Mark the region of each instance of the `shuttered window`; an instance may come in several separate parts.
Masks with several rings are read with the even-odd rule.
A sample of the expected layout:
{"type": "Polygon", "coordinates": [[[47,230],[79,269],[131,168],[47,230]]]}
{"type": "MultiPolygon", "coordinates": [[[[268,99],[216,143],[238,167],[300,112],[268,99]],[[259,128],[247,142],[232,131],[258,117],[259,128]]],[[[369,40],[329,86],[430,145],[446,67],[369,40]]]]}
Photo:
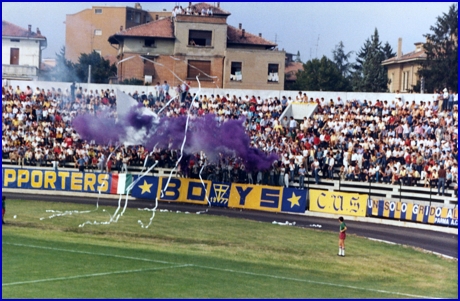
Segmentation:
{"type": "Polygon", "coordinates": [[[203,80],[210,79],[207,75],[211,76],[211,61],[206,61],[188,60],[187,78],[196,78],[197,75],[200,74],[200,80],[205,79],[203,80]]]}

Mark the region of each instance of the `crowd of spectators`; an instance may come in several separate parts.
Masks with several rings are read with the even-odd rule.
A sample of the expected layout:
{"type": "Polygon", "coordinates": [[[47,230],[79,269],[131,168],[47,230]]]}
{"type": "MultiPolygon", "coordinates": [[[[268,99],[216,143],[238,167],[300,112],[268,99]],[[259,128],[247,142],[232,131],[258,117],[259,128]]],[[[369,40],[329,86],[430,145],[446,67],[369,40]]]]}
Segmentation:
{"type": "MultiPolygon", "coordinates": [[[[292,186],[295,180],[299,180],[299,188],[303,189],[306,177],[314,178],[317,184],[323,179],[340,179],[344,181],[368,181],[412,186],[417,184],[427,187],[438,187],[438,193],[443,194],[446,187],[453,183],[456,191],[458,179],[458,105],[458,96],[451,91],[440,91],[436,99],[420,102],[404,101],[399,93],[395,99],[374,101],[312,98],[301,92],[293,99],[289,97],[263,99],[259,96],[213,95],[192,95],[185,84],[175,87],[177,96],[160,115],[173,118],[190,113],[192,119],[208,114],[214,114],[219,122],[234,119],[245,118],[244,126],[253,146],[265,152],[278,154],[279,158],[268,170],[248,171],[239,158],[222,158],[220,164],[207,164],[200,176],[208,179],[270,185],[292,186]],[[311,117],[300,120],[281,116],[288,104],[292,102],[312,102],[318,104],[316,111],[311,117]],[[196,96],[198,101],[191,101],[196,96]]],[[[173,167],[178,157],[179,150],[162,149],[148,150],[141,146],[123,146],[116,149],[114,145],[99,145],[91,141],[83,141],[73,128],[71,122],[76,115],[87,113],[96,115],[106,113],[116,118],[116,94],[112,91],[84,90],[71,85],[70,90],[30,88],[2,87],[2,145],[3,157],[20,166],[30,165],[62,167],[71,166],[83,171],[87,169],[93,170],[127,172],[128,165],[141,166],[147,158],[149,166],[156,160],[159,167],[173,167]]],[[[148,108],[158,113],[171,99],[168,85],[165,81],[163,85],[157,84],[155,95],[135,92],[131,96],[148,108]]],[[[197,178],[205,161],[205,154],[193,154],[181,171],[183,176],[197,178]]]]}

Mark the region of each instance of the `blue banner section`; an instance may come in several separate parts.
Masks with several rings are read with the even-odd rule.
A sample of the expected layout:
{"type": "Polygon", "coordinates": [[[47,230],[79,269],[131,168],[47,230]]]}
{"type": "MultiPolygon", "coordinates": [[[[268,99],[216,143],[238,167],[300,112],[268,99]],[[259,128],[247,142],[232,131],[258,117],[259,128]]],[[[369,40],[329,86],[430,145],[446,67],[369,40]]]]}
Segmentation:
{"type": "Polygon", "coordinates": [[[287,212],[304,213],[306,208],[307,190],[303,190],[288,188],[284,188],[283,190],[281,211],[283,212],[287,212]]]}
{"type": "Polygon", "coordinates": [[[229,201],[231,184],[229,183],[217,182],[212,182],[209,201],[210,200],[212,206],[219,207],[228,207],[228,203],[229,201]]]}
{"type": "Polygon", "coordinates": [[[157,177],[150,176],[146,176],[142,178],[134,185],[134,186],[131,192],[131,194],[133,197],[145,199],[155,199],[157,195],[158,190],[159,182],[157,177]]]}

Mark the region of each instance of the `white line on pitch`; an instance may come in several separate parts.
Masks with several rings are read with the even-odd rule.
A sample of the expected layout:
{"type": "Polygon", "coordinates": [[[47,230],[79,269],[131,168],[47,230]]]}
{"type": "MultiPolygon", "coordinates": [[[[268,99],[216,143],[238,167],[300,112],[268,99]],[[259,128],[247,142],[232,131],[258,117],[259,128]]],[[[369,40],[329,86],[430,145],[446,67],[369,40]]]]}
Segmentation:
{"type": "Polygon", "coordinates": [[[154,271],[168,269],[178,268],[192,266],[187,264],[186,265],[182,265],[162,267],[157,268],[145,269],[127,270],[123,271],[119,271],[100,273],[81,275],[62,277],[54,278],[42,279],[27,281],[8,283],[2,283],[2,287],[9,286],[28,284],[32,284],[46,282],[61,281],[77,279],[84,278],[96,277],[112,275],[133,273],[144,272],[154,271]]]}
{"type": "Polygon", "coordinates": [[[20,244],[14,243],[2,242],[2,244],[24,247],[43,249],[49,250],[60,251],[83,254],[94,255],[119,258],[126,259],[142,261],[158,263],[167,264],[176,264],[172,262],[171,262],[141,258],[126,256],[102,253],[97,253],[84,251],[80,251],[65,249],[56,248],[33,245],[30,245],[20,244]]]}
{"type": "MultiPolygon", "coordinates": [[[[191,264],[187,264],[189,265],[177,266],[175,267],[183,267],[188,266],[206,269],[211,269],[219,271],[227,272],[257,276],[301,282],[317,284],[338,287],[360,290],[383,293],[388,294],[398,295],[415,298],[436,299],[435,297],[421,296],[397,292],[366,288],[344,285],[303,279],[287,277],[265,274],[261,274],[249,272],[239,271],[228,269],[217,268],[197,265],[191,264]]],[[[85,254],[92,255],[96,255],[119,258],[151,262],[169,264],[177,264],[172,262],[160,261],[142,258],[124,256],[101,253],[97,253],[56,248],[47,247],[32,245],[21,244],[2,242],[2,244],[34,248],[46,249],[51,250],[85,254]]]]}
{"type": "Polygon", "coordinates": [[[433,299],[438,299],[434,297],[422,296],[409,294],[375,289],[365,288],[353,286],[337,284],[333,283],[322,282],[310,280],[294,278],[265,274],[253,273],[251,272],[237,271],[229,269],[225,269],[210,267],[195,265],[193,264],[190,266],[207,269],[211,269],[221,271],[248,275],[265,277],[285,280],[289,280],[293,281],[310,283],[330,286],[346,288],[360,290],[390,294],[399,295],[403,296],[416,298],[433,299]]]}

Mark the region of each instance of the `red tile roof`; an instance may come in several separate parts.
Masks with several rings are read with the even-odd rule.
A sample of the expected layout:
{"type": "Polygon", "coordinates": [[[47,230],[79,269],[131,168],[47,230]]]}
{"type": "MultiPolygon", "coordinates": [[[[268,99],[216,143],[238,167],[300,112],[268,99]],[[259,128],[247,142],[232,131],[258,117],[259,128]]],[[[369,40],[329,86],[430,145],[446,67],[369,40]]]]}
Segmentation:
{"type": "Polygon", "coordinates": [[[171,17],[166,18],[157,20],[144,24],[129,28],[125,30],[119,32],[109,37],[109,42],[116,44],[117,43],[115,38],[116,36],[123,37],[146,37],[169,38],[175,38],[174,33],[174,25],[171,21],[171,17]]]}
{"type": "Polygon", "coordinates": [[[227,43],[230,44],[240,44],[257,45],[275,47],[278,45],[265,39],[261,37],[245,32],[245,36],[243,38],[242,28],[241,30],[229,25],[228,24],[227,35],[227,43]]]}
{"type": "Polygon", "coordinates": [[[386,65],[391,64],[400,63],[408,61],[419,60],[425,60],[427,56],[425,52],[426,51],[420,50],[422,51],[415,51],[405,54],[398,58],[399,57],[393,57],[382,62],[382,65],[386,65]]]}
{"type": "Polygon", "coordinates": [[[16,37],[29,38],[46,39],[46,37],[31,31],[30,33],[27,29],[25,29],[20,27],[7,21],[2,20],[2,36],[16,37]]]}
{"type": "MultiPolygon", "coordinates": [[[[119,43],[118,42],[115,37],[145,37],[168,38],[174,39],[174,24],[171,20],[171,17],[162,19],[156,20],[151,22],[126,29],[115,34],[109,37],[109,42],[115,44],[119,43]]],[[[236,44],[257,45],[264,46],[275,47],[278,45],[261,37],[245,32],[245,37],[242,37],[242,31],[232,26],[228,26],[227,33],[228,44],[236,44]]]]}

